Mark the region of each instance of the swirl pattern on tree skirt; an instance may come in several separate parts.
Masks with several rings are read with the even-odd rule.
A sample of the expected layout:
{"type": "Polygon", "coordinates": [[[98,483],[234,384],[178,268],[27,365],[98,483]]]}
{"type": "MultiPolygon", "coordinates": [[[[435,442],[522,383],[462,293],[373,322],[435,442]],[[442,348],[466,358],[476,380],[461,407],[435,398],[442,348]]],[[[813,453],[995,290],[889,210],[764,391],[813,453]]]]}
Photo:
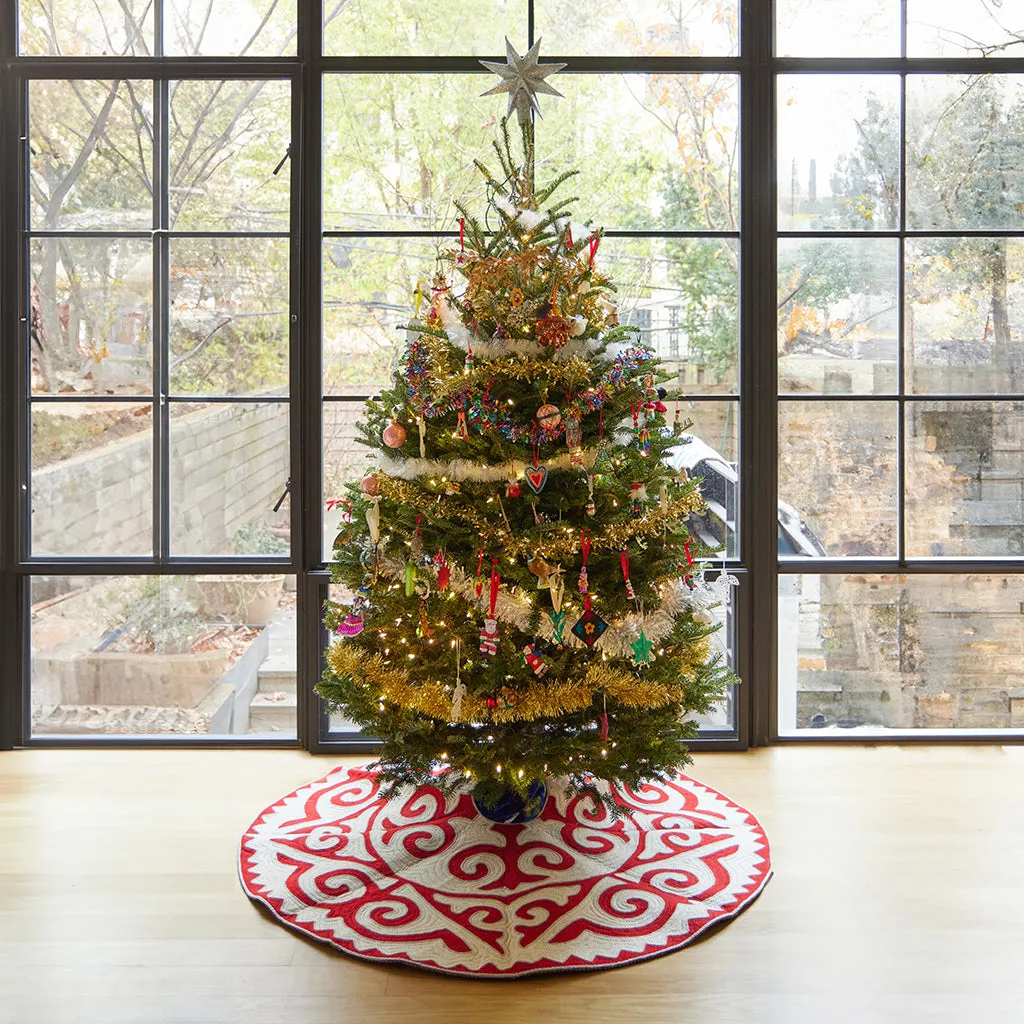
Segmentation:
{"type": "Polygon", "coordinates": [[[478,814],[468,793],[445,796],[434,787],[403,790],[393,801],[382,800],[373,772],[339,767],[325,778],[296,790],[265,810],[248,829],[241,842],[240,876],[249,897],[267,906],[282,923],[352,955],[373,960],[393,960],[445,973],[502,978],[556,971],[615,967],[669,952],[689,942],[713,924],[736,915],[758,895],[770,877],[769,846],[761,826],[751,814],[721,794],[686,776],[633,791],[619,788],[615,794],[629,814],[616,821],[591,799],[565,796],[553,779],[542,815],[526,825],[496,825],[478,814]]]}

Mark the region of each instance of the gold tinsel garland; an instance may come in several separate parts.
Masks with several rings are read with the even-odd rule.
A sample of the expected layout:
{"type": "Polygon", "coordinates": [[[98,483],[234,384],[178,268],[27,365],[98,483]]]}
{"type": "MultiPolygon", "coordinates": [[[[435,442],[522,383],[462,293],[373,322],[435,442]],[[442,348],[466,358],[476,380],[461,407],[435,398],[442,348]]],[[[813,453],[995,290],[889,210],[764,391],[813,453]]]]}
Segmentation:
{"type": "MultiPolygon", "coordinates": [[[[502,520],[492,521],[480,514],[474,506],[428,492],[412,483],[377,472],[377,478],[381,493],[384,497],[412,507],[440,520],[456,519],[471,523],[483,534],[487,534],[511,555],[516,556],[534,552],[542,557],[555,560],[568,558],[581,552],[579,532],[566,530],[561,536],[537,539],[514,536],[502,520]]],[[[656,501],[645,514],[592,533],[590,542],[594,548],[621,550],[633,537],[653,535],[663,529],[668,521],[706,510],[699,492],[694,491],[670,502],[664,512],[656,501]]]]}
{"type": "Polygon", "coordinates": [[[434,401],[439,404],[467,386],[485,387],[494,378],[533,382],[542,380],[554,390],[580,392],[592,384],[590,369],[591,363],[579,356],[564,362],[556,362],[549,359],[530,358],[509,356],[502,360],[500,367],[491,362],[476,368],[468,374],[458,373],[446,378],[435,379],[431,383],[434,401]]]}
{"type": "MultiPolygon", "coordinates": [[[[646,680],[601,662],[589,664],[580,677],[546,682],[531,682],[524,689],[516,691],[514,702],[509,706],[488,707],[486,698],[469,695],[463,696],[459,721],[505,723],[555,717],[590,708],[596,693],[603,693],[629,708],[652,709],[667,704],[679,697],[679,686],[646,680]]],[[[439,681],[411,684],[406,670],[387,665],[379,654],[367,655],[366,651],[338,641],[327,650],[328,666],[338,675],[360,679],[376,688],[380,699],[408,710],[414,710],[440,721],[453,722],[450,687],[439,681]]],[[[679,665],[682,681],[707,661],[710,648],[705,638],[688,645],[679,665]]]]}

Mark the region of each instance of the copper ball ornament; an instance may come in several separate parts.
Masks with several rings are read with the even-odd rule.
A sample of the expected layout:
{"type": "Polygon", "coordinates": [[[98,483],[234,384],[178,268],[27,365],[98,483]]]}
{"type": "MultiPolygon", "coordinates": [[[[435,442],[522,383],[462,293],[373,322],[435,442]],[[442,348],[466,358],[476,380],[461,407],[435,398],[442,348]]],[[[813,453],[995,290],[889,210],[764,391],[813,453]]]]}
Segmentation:
{"type": "Polygon", "coordinates": [[[379,495],[380,485],[376,474],[369,474],[361,480],[359,487],[361,493],[371,497],[379,495]]]}
{"type": "Polygon", "coordinates": [[[386,446],[393,449],[399,448],[405,443],[407,436],[405,428],[396,422],[391,422],[383,431],[382,438],[386,446]]]}
{"type": "Polygon", "coordinates": [[[537,420],[541,427],[545,429],[551,430],[555,428],[560,424],[562,419],[560,409],[555,404],[546,404],[537,409],[537,420]]]}

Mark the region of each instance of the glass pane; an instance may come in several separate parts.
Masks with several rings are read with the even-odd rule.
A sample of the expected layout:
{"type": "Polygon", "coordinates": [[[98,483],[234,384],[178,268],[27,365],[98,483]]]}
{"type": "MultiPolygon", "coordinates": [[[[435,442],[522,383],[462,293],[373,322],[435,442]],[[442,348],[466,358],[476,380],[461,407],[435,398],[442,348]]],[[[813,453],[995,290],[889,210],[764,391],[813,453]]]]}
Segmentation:
{"type": "Polygon", "coordinates": [[[733,401],[696,401],[684,400],[669,405],[672,420],[692,424],[681,435],[679,445],[668,453],[667,462],[677,469],[685,469],[689,476],[701,478],[701,490],[709,511],[702,516],[691,515],[686,525],[704,545],[717,550],[724,550],[726,557],[738,556],[738,519],[739,497],[738,456],[738,404],[733,401]]]}
{"type": "Polygon", "coordinates": [[[290,230],[289,199],[291,160],[285,159],[291,140],[291,104],[289,83],[274,81],[191,80],[170,82],[169,225],[177,230],[271,231],[286,233],[290,230]]]}
{"type": "MultiPolygon", "coordinates": [[[[737,726],[737,683],[727,689],[723,700],[706,715],[693,715],[691,719],[699,724],[701,735],[725,738],[735,734],[737,726]]],[[[721,627],[711,640],[715,650],[722,653],[728,665],[735,670],[737,663],[736,631],[737,621],[735,607],[737,588],[732,588],[730,602],[710,610],[709,615],[713,622],[721,627]]],[[[708,571],[707,578],[711,578],[720,570],[708,571]]]]}
{"type": "Polygon", "coordinates": [[[777,327],[779,391],[788,392],[875,394],[897,392],[898,300],[898,244],[896,239],[850,239],[820,240],[783,238],[778,243],[778,280],[777,327]]]}
{"type": "Polygon", "coordinates": [[[735,55],[738,51],[738,5],[736,0],[694,0],[681,4],[673,0],[607,0],[586,4],[565,3],[560,0],[536,0],[536,34],[543,38],[547,52],[560,54],[688,56],[697,55],[735,55]]]}
{"type": "Polygon", "coordinates": [[[893,230],[899,228],[899,78],[891,75],[792,75],[778,78],[778,214],[780,230],[893,230]]]}
{"type": "Polygon", "coordinates": [[[615,281],[619,320],[640,329],[642,342],[655,350],[663,361],[665,370],[676,374],[676,379],[664,385],[691,394],[735,393],[737,385],[738,345],[738,242],[733,239],[605,238],[597,252],[597,265],[615,281]]]}
{"type": "Polygon", "coordinates": [[[421,238],[371,238],[349,237],[324,239],[323,328],[323,385],[325,394],[371,394],[390,380],[392,361],[406,343],[403,328],[417,309],[415,294],[418,285],[428,293],[440,249],[456,244],[458,240],[421,238]]]}
{"type": "Polygon", "coordinates": [[[566,98],[552,102],[537,127],[538,181],[542,182],[571,169],[579,172],[561,192],[582,197],[572,207],[577,220],[609,229],[738,230],[738,89],[735,75],[580,75],[560,74],[556,84],[566,98]]]}
{"type": "Polygon", "coordinates": [[[776,55],[781,56],[824,57],[900,57],[901,0],[776,0],[776,55]]]}
{"type": "Polygon", "coordinates": [[[33,555],[152,555],[152,404],[64,401],[31,403],[31,538],[33,555]]]}
{"type": "Polygon", "coordinates": [[[18,10],[20,53],[24,55],[79,56],[151,56],[153,51],[153,0],[89,0],[88,4],[81,0],[36,0],[32,3],[21,3],[18,10]]]}
{"type": "Polygon", "coordinates": [[[1024,76],[991,75],[977,76],[907,76],[907,218],[910,229],[1020,229],[1024,224],[1024,167],[1021,154],[1024,149],[1024,76]]]}
{"type": "Polygon", "coordinates": [[[32,392],[36,393],[79,392],[102,394],[152,394],[152,254],[149,239],[48,237],[32,239],[30,252],[31,302],[29,329],[32,392]]]}
{"type": "Polygon", "coordinates": [[[344,503],[346,485],[360,480],[373,466],[375,453],[355,440],[358,436],[356,426],[363,418],[364,403],[360,401],[326,401],[323,408],[323,456],[324,518],[323,557],[326,562],[331,560],[335,540],[343,530],[345,523],[349,521],[349,515],[344,503]]]}
{"type": "Polygon", "coordinates": [[[1024,242],[1018,239],[973,237],[969,238],[909,238],[906,247],[906,329],[908,362],[907,375],[911,389],[920,393],[995,393],[1024,391],[1024,359],[1020,341],[1024,327],[1024,242]]]}
{"type": "Polygon", "coordinates": [[[165,52],[169,55],[284,56],[296,54],[296,0],[170,0],[165,9],[165,52]]]}
{"type": "Polygon", "coordinates": [[[288,239],[258,238],[175,238],[170,241],[170,384],[172,393],[217,393],[222,394],[287,393],[288,379],[289,302],[288,239]]]}
{"type": "Polygon", "coordinates": [[[674,289],[665,293],[664,315],[659,322],[665,333],[659,338],[660,353],[668,369],[676,369],[676,385],[689,394],[735,393],[738,389],[739,333],[739,242],[733,239],[666,239],[667,281],[674,289]],[[678,337],[679,349],[674,348],[678,337]]]}
{"type": "Polygon", "coordinates": [[[442,7],[430,7],[407,0],[324,0],[324,52],[329,55],[377,55],[386,56],[411,54],[440,56],[452,54],[505,57],[504,37],[508,37],[522,54],[525,50],[526,0],[447,0],[442,7]]]}
{"type": "Polygon", "coordinates": [[[31,589],[31,686],[33,735],[295,735],[295,585],[293,575],[221,576],[35,577],[31,589]]]}
{"type": "MultiPolygon", "coordinates": [[[[346,733],[359,732],[359,725],[344,717],[340,711],[336,710],[328,716],[328,732],[333,733],[346,733]]],[[[328,600],[343,605],[350,605],[355,597],[348,588],[337,584],[331,584],[328,589],[328,600]]]]}
{"type": "Polygon", "coordinates": [[[290,503],[285,491],[290,477],[289,406],[284,403],[171,403],[170,451],[171,549],[174,555],[285,555],[289,554],[288,529],[290,503]]]}
{"type": "Polygon", "coordinates": [[[1024,55],[1024,10],[1019,4],[1005,0],[907,0],[907,54],[912,57],[1019,57],[1024,55]]]}
{"type": "Polygon", "coordinates": [[[152,185],[153,83],[133,81],[35,80],[29,83],[30,123],[30,226],[35,229],[47,230],[150,231],[153,225],[152,185]]]}
{"type": "Polygon", "coordinates": [[[907,552],[910,557],[945,556],[1024,556],[1024,492],[1022,486],[1021,456],[1024,402],[915,402],[908,406],[906,488],[907,552]]]}
{"type": "Polygon", "coordinates": [[[785,401],[779,402],[779,514],[793,524],[793,530],[779,533],[779,556],[882,557],[896,555],[897,531],[897,410],[894,402],[813,402],[785,401]]]}
{"type": "Polygon", "coordinates": [[[779,577],[779,731],[785,735],[803,729],[879,731],[894,729],[999,729],[1024,727],[1024,691],[1019,671],[1024,658],[1024,576],[979,574],[961,575],[802,575],[779,577]]]}
{"type": "Polygon", "coordinates": [[[479,97],[494,82],[482,75],[327,75],[324,84],[323,156],[325,229],[414,230],[450,230],[459,217],[452,200],[461,199],[471,211],[484,214],[484,180],[472,162],[475,158],[492,167],[498,166],[491,144],[504,108],[502,97],[479,97]]]}

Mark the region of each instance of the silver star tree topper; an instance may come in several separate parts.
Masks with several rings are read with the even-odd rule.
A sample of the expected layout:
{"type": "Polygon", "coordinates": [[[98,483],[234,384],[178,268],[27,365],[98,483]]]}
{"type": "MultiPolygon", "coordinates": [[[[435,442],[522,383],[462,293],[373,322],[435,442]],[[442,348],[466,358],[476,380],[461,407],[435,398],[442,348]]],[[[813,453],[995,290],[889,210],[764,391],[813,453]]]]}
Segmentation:
{"type": "Polygon", "coordinates": [[[540,115],[540,109],[536,94],[541,93],[562,97],[561,93],[542,80],[568,66],[564,63],[538,64],[538,55],[541,39],[537,41],[524,56],[520,56],[506,36],[507,63],[503,64],[481,60],[479,63],[502,78],[502,83],[480,95],[485,96],[507,92],[509,97],[507,114],[516,109],[520,126],[524,126],[528,122],[531,110],[536,110],[540,115]]]}

